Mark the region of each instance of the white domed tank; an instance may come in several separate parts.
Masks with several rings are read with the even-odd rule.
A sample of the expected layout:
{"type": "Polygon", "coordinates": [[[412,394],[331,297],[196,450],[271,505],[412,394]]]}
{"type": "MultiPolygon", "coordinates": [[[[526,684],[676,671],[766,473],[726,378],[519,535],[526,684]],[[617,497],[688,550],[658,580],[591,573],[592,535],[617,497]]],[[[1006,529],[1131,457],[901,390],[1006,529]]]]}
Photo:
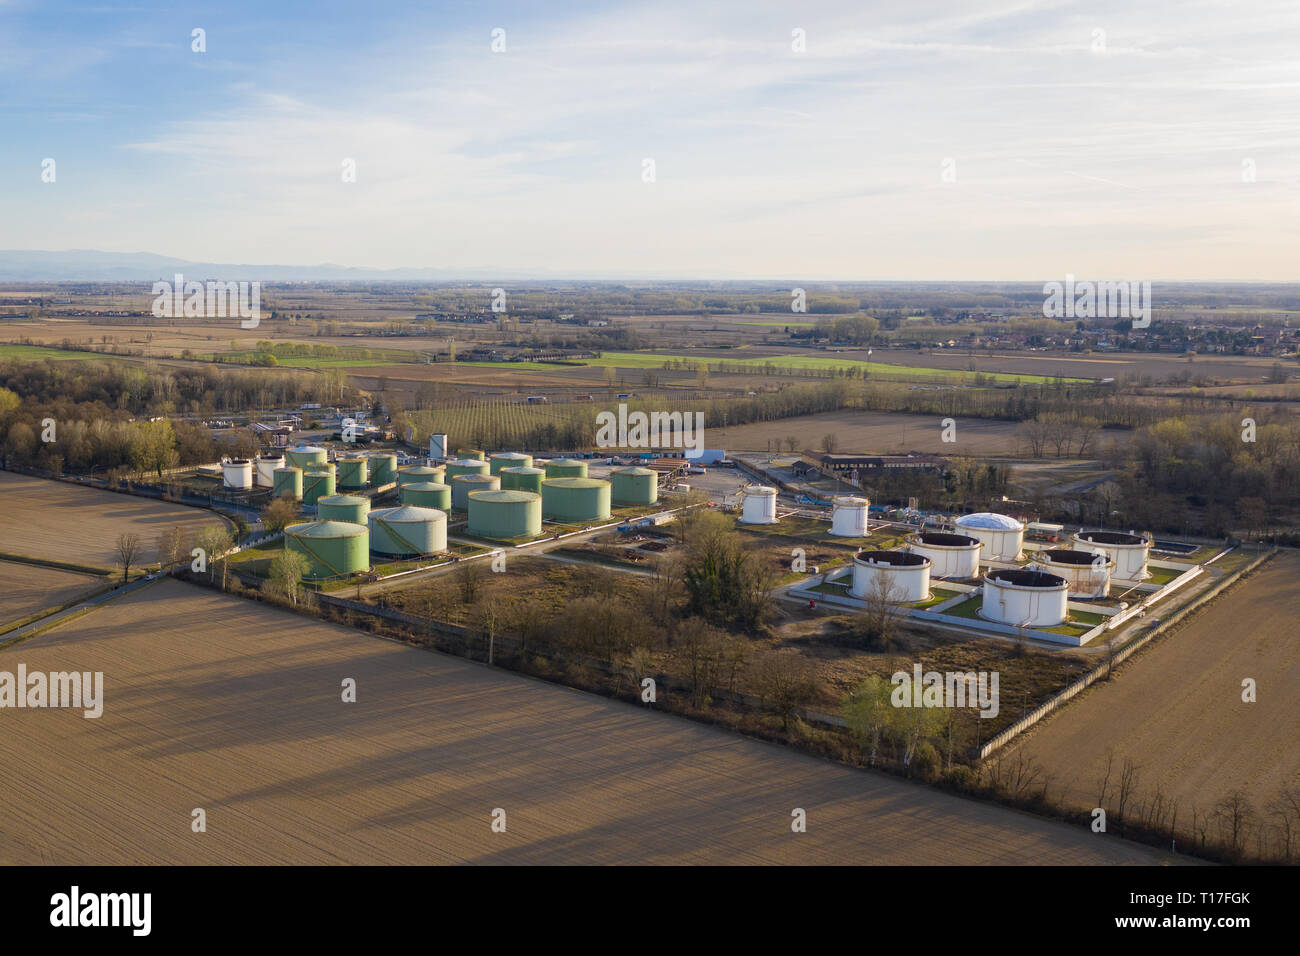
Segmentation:
{"type": "Polygon", "coordinates": [[[758,485],[747,485],[742,490],[742,513],[739,522],[746,524],[777,524],[776,505],[777,491],[774,487],[758,485]]]}
{"type": "Polygon", "coordinates": [[[1055,574],[1038,570],[1014,569],[994,569],[984,577],[981,616],[989,620],[1013,626],[1054,627],[1066,621],[1069,585],[1065,579],[1055,574]]]}
{"type": "Polygon", "coordinates": [[[226,488],[245,490],[253,488],[253,463],[249,459],[231,458],[222,460],[223,476],[223,482],[226,488]]]}
{"type": "Polygon", "coordinates": [[[982,558],[986,561],[1001,561],[1012,562],[1021,560],[1025,525],[1017,519],[1004,515],[985,512],[962,516],[954,521],[957,532],[978,539],[982,545],[982,558]]]}
{"type": "Polygon", "coordinates": [[[866,537],[868,533],[868,515],[869,501],[865,498],[853,496],[838,496],[832,499],[832,526],[829,534],[845,537],[866,537]]]}
{"type": "Polygon", "coordinates": [[[273,488],[276,480],[274,474],[277,469],[285,467],[285,459],[283,455],[276,454],[274,455],[262,455],[257,458],[255,480],[258,487],[273,488]]]}
{"type": "Polygon", "coordinates": [[[929,596],[931,561],[920,555],[903,551],[876,551],[861,551],[853,558],[852,579],[849,594],[860,599],[883,598],[892,604],[912,603],[926,600],[929,596]]]}
{"type": "Polygon", "coordinates": [[[447,516],[442,510],[406,505],[370,511],[367,520],[370,536],[370,548],[372,552],[387,556],[401,557],[431,554],[447,550],[447,516]]]}
{"type": "Polygon", "coordinates": [[[924,531],[910,536],[908,550],[929,559],[932,564],[932,576],[949,579],[969,579],[979,577],[979,560],[982,543],[976,538],[963,534],[924,531]]]}
{"type": "Polygon", "coordinates": [[[1148,559],[1152,541],[1150,535],[1103,531],[1080,531],[1073,536],[1074,548],[1085,551],[1104,550],[1109,558],[1116,563],[1112,576],[1119,581],[1140,581],[1149,578],[1148,559]]]}
{"type": "Polygon", "coordinates": [[[1086,599],[1101,599],[1108,595],[1111,576],[1116,564],[1100,548],[1094,553],[1082,550],[1050,549],[1037,552],[1032,559],[1037,568],[1065,579],[1069,583],[1069,596],[1086,599]]]}

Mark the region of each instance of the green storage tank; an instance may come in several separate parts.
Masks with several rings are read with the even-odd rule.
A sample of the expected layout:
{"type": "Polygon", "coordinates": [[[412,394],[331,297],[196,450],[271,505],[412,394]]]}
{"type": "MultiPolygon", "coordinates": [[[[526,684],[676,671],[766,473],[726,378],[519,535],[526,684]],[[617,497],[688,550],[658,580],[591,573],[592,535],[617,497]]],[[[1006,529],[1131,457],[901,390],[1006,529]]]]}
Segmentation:
{"type": "Polygon", "coordinates": [[[296,467],[285,467],[274,470],[273,497],[289,497],[301,500],[303,491],[303,473],[301,469],[296,467]]]}
{"type": "Polygon", "coordinates": [[[541,534],[542,509],[541,496],[532,492],[513,490],[475,490],[468,494],[468,530],[470,534],[496,539],[512,539],[522,537],[534,537],[541,534]]]}
{"type": "Polygon", "coordinates": [[[397,480],[397,458],[395,454],[387,453],[370,455],[369,468],[370,483],[375,486],[389,485],[397,480]]]}
{"type": "Polygon", "coordinates": [[[611,503],[610,483],[604,480],[574,477],[570,478],[548,478],[542,482],[542,507],[544,516],[550,519],[567,522],[580,522],[609,519],[611,503]]]}
{"type": "Polygon", "coordinates": [[[312,470],[317,466],[321,466],[327,464],[327,451],[323,447],[307,445],[301,445],[285,450],[285,458],[288,466],[296,467],[305,470],[312,470]]]}
{"type": "Polygon", "coordinates": [[[370,501],[366,497],[346,495],[333,495],[320,498],[317,502],[317,520],[332,520],[364,525],[370,509],[370,501]]]}
{"type": "Polygon", "coordinates": [[[435,482],[416,482],[400,486],[399,497],[401,504],[441,510],[445,512],[451,509],[451,496],[452,490],[449,485],[435,482]]]}
{"type": "Polygon", "coordinates": [[[500,490],[501,484],[499,476],[470,474],[456,476],[451,481],[452,508],[458,511],[468,511],[468,493],[475,491],[500,490]]]}
{"type": "Polygon", "coordinates": [[[347,456],[339,459],[337,463],[337,487],[345,489],[356,490],[365,488],[369,481],[368,468],[368,458],[360,456],[347,456]]]}
{"type": "Polygon", "coordinates": [[[307,560],[309,567],[306,577],[313,579],[340,577],[367,571],[369,567],[369,534],[367,526],[335,521],[316,521],[309,523],[290,526],[285,532],[286,547],[303,555],[307,560]]]}
{"type": "Polygon", "coordinates": [[[480,449],[458,449],[456,453],[462,459],[470,460],[485,461],[485,452],[480,449]]]}
{"type": "Polygon", "coordinates": [[[332,472],[312,470],[303,473],[303,491],[302,500],[304,504],[315,505],[320,498],[327,497],[335,494],[336,488],[335,476],[332,472]]]}
{"type": "Polygon", "coordinates": [[[490,461],[490,474],[497,475],[503,468],[514,467],[530,467],[533,463],[533,456],[524,453],[512,452],[505,452],[492,455],[490,461]]]}
{"type": "Polygon", "coordinates": [[[545,465],[546,478],[585,478],[589,475],[587,461],[563,458],[549,460],[545,465]]]}
{"type": "Polygon", "coordinates": [[[447,550],[447,515],[441,510],[405,505],[399,507],[379,509],[368,514],[371,551],[377,554],[401,557],[431,554],[447,550]]]}
{"type": "Polygon", "coordinates": [[[620,505],[650,505],[657,502],[657,489],[658,473],[650,469],[638,467],[615,468],[610,472],[612,481],[612,503],[620,505]]]}
{"type": "Polygon", "coordinates": [[[499,474],[502,490],[515,490],[528,491],[540,494],[542,481],[545,476],[545,472],[542,468],[530,467],[508,467],[502,468],[499,474]]]}
{"type": "Polygon", "coordinates": [[[462,458],[446,463],[446,475],[449,480],[461,475],[489,475],[491,466],[485,461],[462,458]]]}
{"type": "Polygon", "coordinates": [[[440,483],[444,481],[445,469],[440,466],[413,466],[400,470],[397,474],[398,487],[411,483],[419,482],[424,483],[440,483]]]}

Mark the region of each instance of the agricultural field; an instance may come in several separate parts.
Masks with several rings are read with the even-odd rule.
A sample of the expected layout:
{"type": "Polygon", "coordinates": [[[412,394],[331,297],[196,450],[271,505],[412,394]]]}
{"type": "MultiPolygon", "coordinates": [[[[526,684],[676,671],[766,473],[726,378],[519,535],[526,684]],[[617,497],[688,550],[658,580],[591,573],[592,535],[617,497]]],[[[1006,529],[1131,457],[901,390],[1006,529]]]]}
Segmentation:
{"type": "Polygon", "coordinates": [[[46,360],[63,361],[85,360],[99,357],[89,352],[81,352],[38,346],[11,344],[0,344],[0,361],[42,361],[46,360]]]}
{"type": "Polygon", "coordinates": [[[1105,773],[1108,753],[1114,752],[1114,782],[1126,758],[1141,768],[1137,791],[1148,798],[1158,785],[1165,798],[1178,800],[1180,822],[1190,825],[1193,806],[1204,817],[1226,794],[1241,789],[1261,819],[1283,788],[1300,780],[1300,709],[1295,706],[1294,688],[1300,685],[1300,647],[1295,640],[1294,623],[1300,612],[1300,592],[1294,585],[1300,570],[1300,556],[1286,551],[1122,667],[1110,682],[1099,684],[1033,730],[1019,747],[1055,778],[1055,788],[1071,806],[1095,807],[1099,781],[1105,773]],[[1257,680],[1258,702],[1242,702],[1242,680],[1257,680]]]}
{"type": "Polygon", "coordinates": [[[819,448],[823,435],[833,434],[837,441],[837,453],[895,453],[915,451],[953,456],[1009,455],[1015,453],[1019,444],[1016,423],[999,420],[956,418],[955,443],[944,443],[942,419],[938,416],[852,411],[839,411],[725,428],[708,429],[705,441],[706,447],[723,447],[729,452],[760,451],[781,447],[787,435],[799,437],[802,448],[819,448]]]}
{"type": "Polygon", "coordinates": [[[4,560],[0,560],[0,633],[40,610],[57,607],[98,590],[106,585],[105,577],[4,560]]]}
{"type": "Polygon", "coordinates": [[[0,651],[0,668],[36,671],[87,670],[105,673],[103,715],[91,721],[72,710],[14,709],[0,744],[0,864],[110,865],[151,864],[725,863],[864,864],[1153,864],[1165,860],[1158,851],[875,774],[857,771],[702,725],[504,673],[169,580],[159,582],[46,634],[0,651]],[[808,812],[808,832],[792,838],[789,812],[797,805],[808,812]],[[357,680],[357,703],[340,702],[342,678],[357,680]],[[191,809],[206,812],[206,833],[191,832],[191,809]],[[506,833],[489,828],[494,807],[507,812],[506,833]]]}
{"type": "Polygon", "coordinates": [[[136,533],[141,540],[141,551],[136,564],[157,563],[156,542],[159,533],[178,525],[190,533],[207,524],[222,523],[224,519],[208,511],[69,483],[0,472],[0,537],[6,552],[98,569],[114,569],[117,564],[115,545],[119,534],[136,533]]]}

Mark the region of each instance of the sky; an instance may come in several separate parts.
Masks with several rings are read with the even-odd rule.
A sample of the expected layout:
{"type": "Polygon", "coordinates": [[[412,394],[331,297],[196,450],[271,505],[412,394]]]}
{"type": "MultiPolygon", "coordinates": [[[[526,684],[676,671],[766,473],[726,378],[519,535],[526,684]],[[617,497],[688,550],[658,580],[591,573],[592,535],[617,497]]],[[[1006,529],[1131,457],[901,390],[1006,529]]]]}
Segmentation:
{"type": "Polygon", "coordinates": [[[1132,280],[1291,280],[1300,278],[1300,5],[1293,0],[1125,2],[1042,0],[795,2],[439,2],[71,3],[64,0],[0,0],[0,249],[142,251],[206,262],[483,270],[570,277],[910,280],[1038,280],[1074,276],[1132,280]]]}

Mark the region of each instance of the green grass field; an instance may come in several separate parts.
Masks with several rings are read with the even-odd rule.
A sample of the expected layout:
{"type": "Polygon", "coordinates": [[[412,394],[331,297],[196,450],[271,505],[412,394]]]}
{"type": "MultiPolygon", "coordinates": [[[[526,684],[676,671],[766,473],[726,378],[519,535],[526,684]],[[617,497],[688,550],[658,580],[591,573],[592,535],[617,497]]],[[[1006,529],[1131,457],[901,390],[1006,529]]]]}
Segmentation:
{"type": "Polygon", "coordinates": [[[93,352],[77,351],[70,351],[36,346],[9,344],[0,344],[0,360],[37,361],[48,359],[58,361],[82,361],[90,359],[113,359],[112,355],[102,355],[93,352]]]}

